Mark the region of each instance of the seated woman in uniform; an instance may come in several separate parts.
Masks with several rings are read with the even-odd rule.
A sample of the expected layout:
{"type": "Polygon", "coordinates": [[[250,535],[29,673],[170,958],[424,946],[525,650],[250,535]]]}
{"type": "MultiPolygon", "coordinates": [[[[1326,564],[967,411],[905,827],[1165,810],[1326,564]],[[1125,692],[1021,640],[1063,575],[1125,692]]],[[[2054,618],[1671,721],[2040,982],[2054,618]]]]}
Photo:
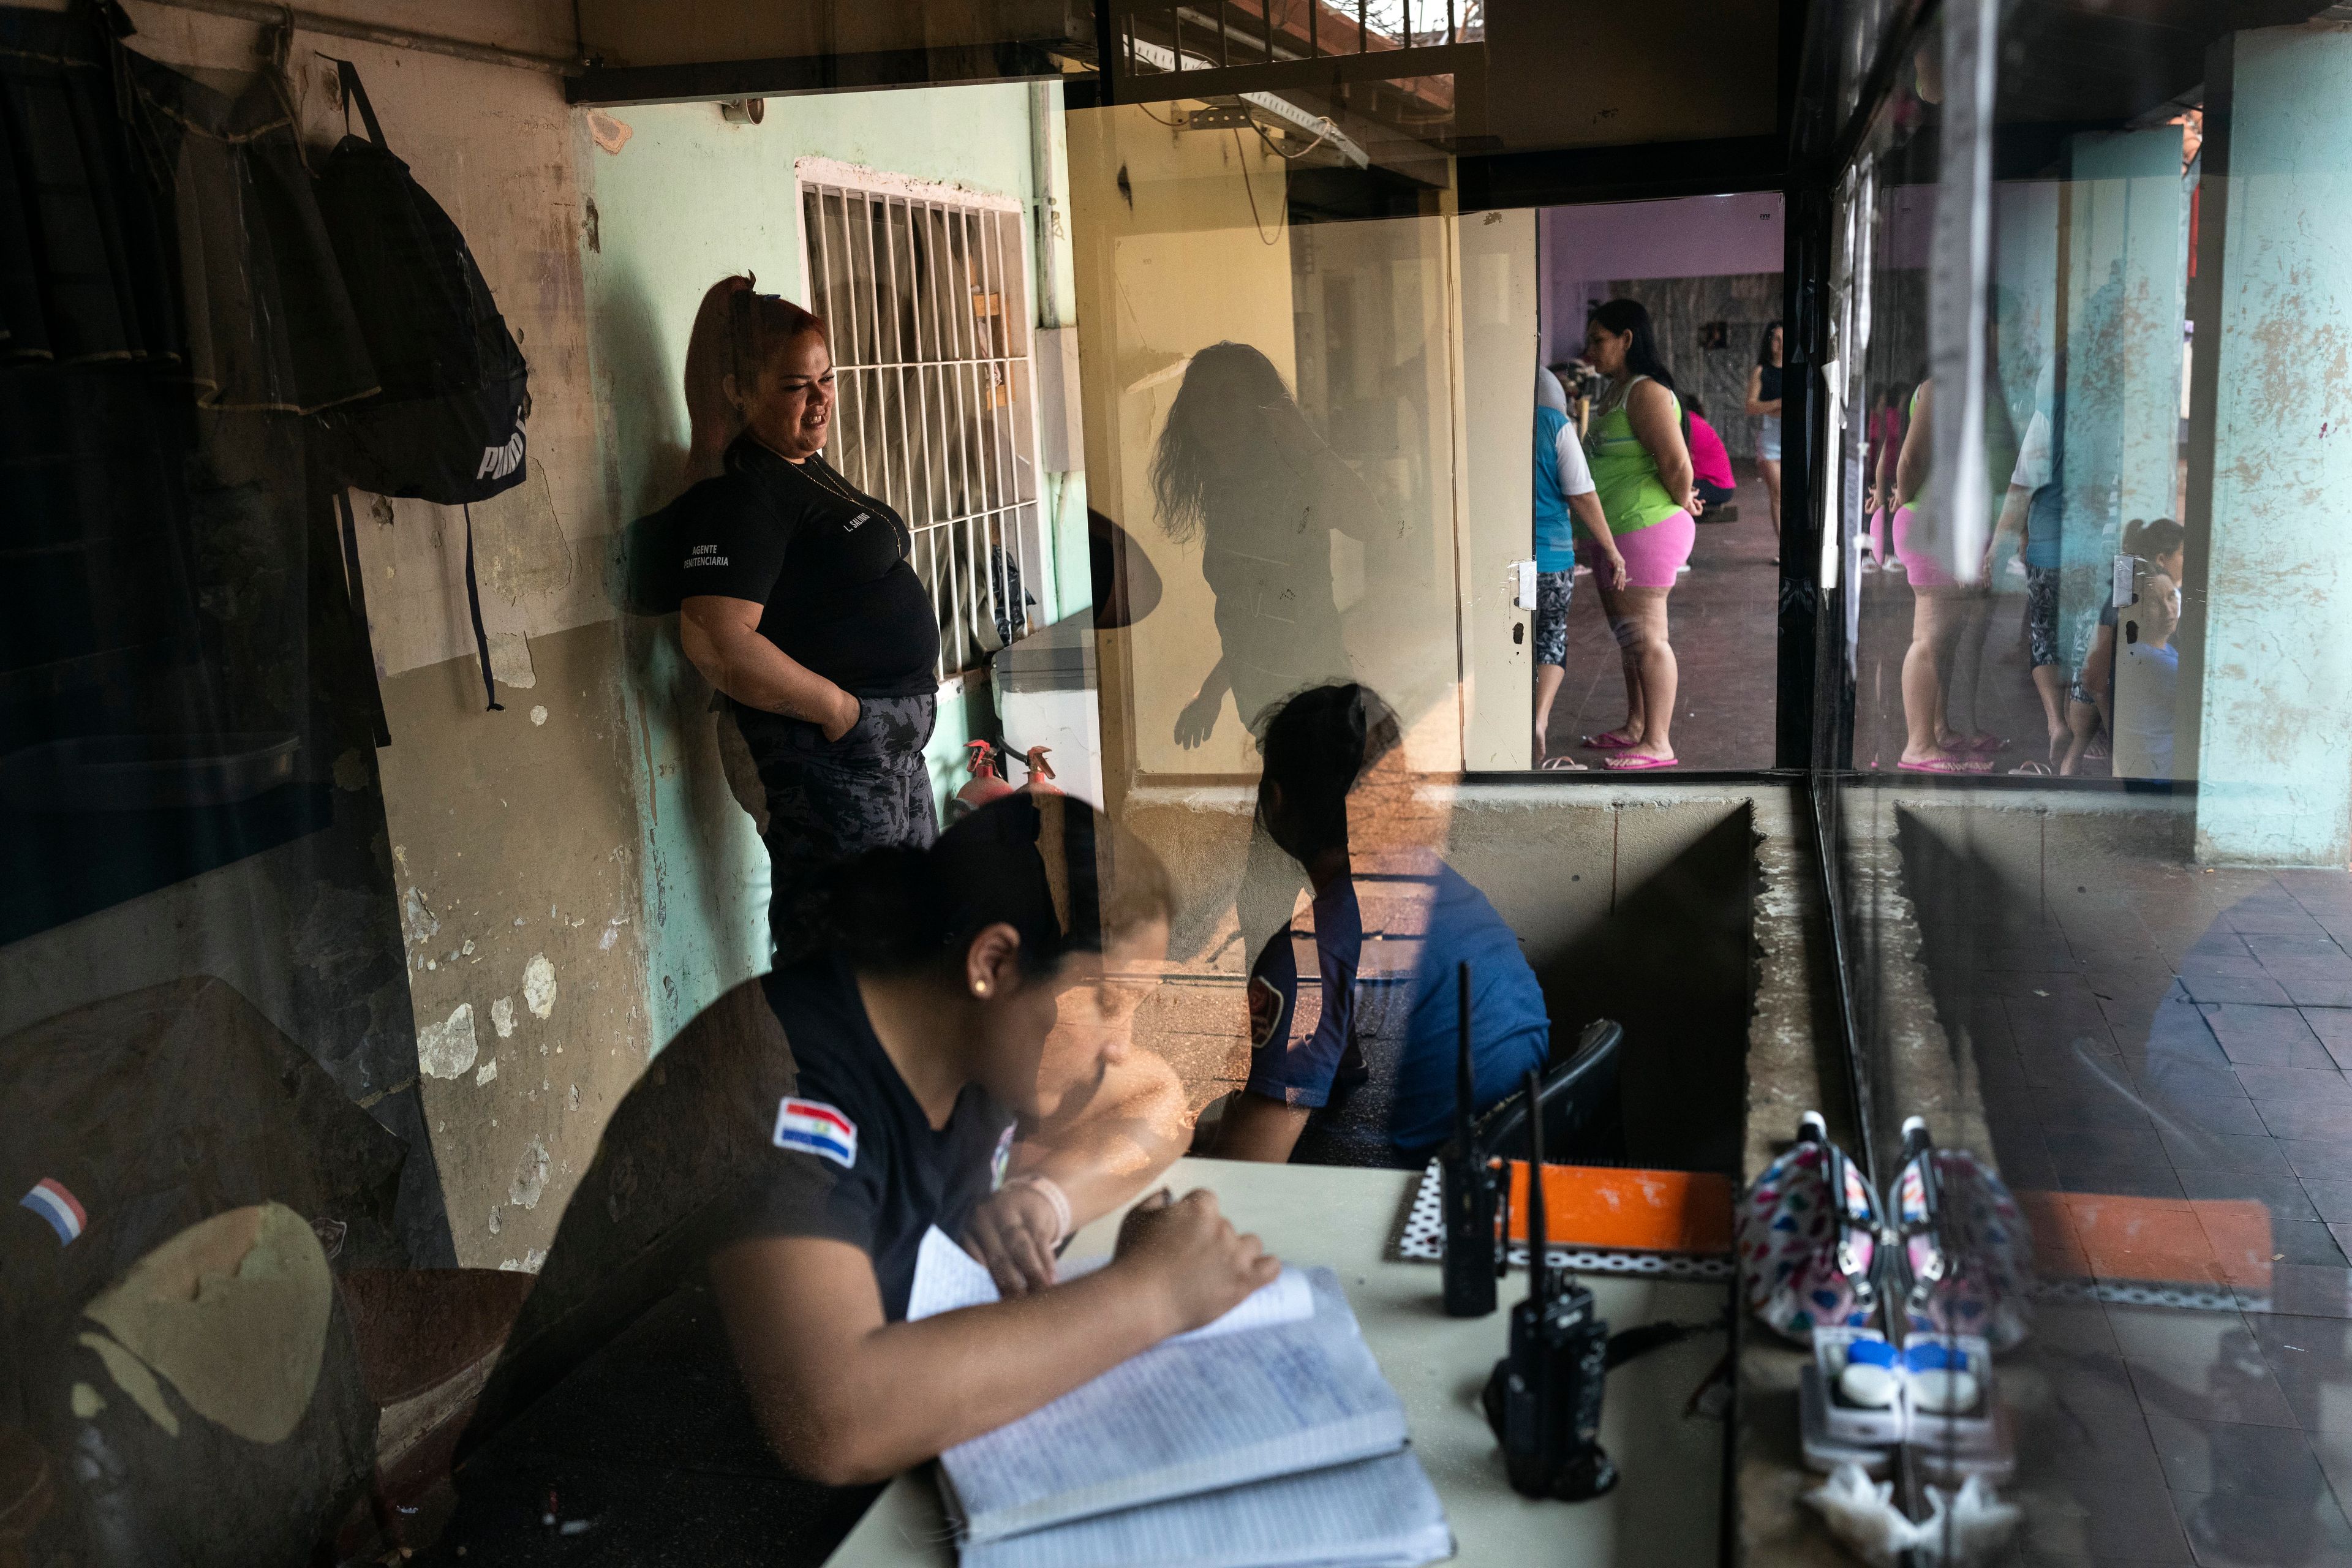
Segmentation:
{"type": "MultiPolygon", "coordinates": [[[[859,862],[838,907],[845,951],[771,976],[767,994],[791,1043],[799,1079],[774,1109],[773,1151],[748,1185],[727,1242],[710,1257],[711,1282],[761,1427],[789,1468],[838,1484],[883,1478],[1028,1413],[1164,1338],[1210,1321],[1274,1279],[1278,1264],[1222,1217],[1209,1193],[1148,1206],[1129,1217],[1109,1267],[1066,1284],[911,1323],[904,1320],[922,1236],[935,1226],[953,1236],[1005,1176],[1019,1114],[1040,1112],[1040,1068],[1063,989],[1103,971],[1102,928],[1131,939],[1111,944],[1110,963],[1132,963],[1166,945],[1165,912],[1119,919],[1119,862],[1149,852],[1116,839],[1082,802],[1008,797],[956,826],[930,851],[878,850],[859,862]]],[[[1103,1192],[1064,1190],[1075,1226],[1109,1206],[1103,1192]]]]}
{"type": "Polygon", "coordinates": [[[1511,931],[1482,893],[1417,837],[1410,775],[1403,771],[1397,721],[1379,697],[1359,684],[1312,689],[1293,699],[1265,726],[1258,812],[1271,839],[1304,867],[1314,893],[1307,921],[1284,928],[1258,953],[1247,989],[1252,1057],[1246,1087],[1226,1099],[1215,1132],[1198,1141],[1218,1157],[1419,1168],[1453,1131],[1458,1053],[1458,968],[1467,962],[1471,985],[1475,1109],[1483,1113],[1547,1062],[1550,1029],[1542,993],[1511,931]]]}
{"type": "MultiPolygon", "coordinates": [[[[1126,1051],[1126,1015],[1165,954],[1170,912],[1167,878],[1150,851],[1076,800],[1023,793],[979,809],[926,848],[871,850],[843,878],[834,907],[836,948],[729,994],[661,1056],[616,1113],[567,1212],[533,1302],[556,1325],[625,1271],[690,1283],[705,1269],[752,1415],[788,1470],[830,1486],[878,1480],[1034,1410],[1161,1339],[1212,1321],[1275,1277],[1279,1265],[1223,1218],[1211,1194],[1147,1199],[1126,1221],[1109,1266],[1055,1286],[1052,1251],[1070,1231],[1128,1200],[1181,1151],[1159,1077],[1126,1051]],[[1005,1300],[906,1321],[922,1238],[935,1227],[991,1262],[1005,1300]]],[[[528,1399],[532,1335],[520,1326],[501,1373],[528,1399]]]]}

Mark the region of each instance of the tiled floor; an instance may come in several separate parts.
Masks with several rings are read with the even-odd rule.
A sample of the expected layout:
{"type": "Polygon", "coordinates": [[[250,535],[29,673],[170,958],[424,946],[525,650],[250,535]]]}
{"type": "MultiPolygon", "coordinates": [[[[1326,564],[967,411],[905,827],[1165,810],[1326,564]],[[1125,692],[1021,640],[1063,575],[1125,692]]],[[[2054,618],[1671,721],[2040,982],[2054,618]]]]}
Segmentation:
{"type": "Polygon", "coordinates": [[[2328,871],[2263,873],[2119,860],[2105,886],[2026,911],[1953,886],[1928,894],[1927,960],[1976,1063],[2002,1170],[2038,1220],[2036,1248],[2045,1277],[2067,1293],[2041,1304],[2036,1334],[2002,1366],[2020,1422],[2020,1473],[2011,1493],[2026,1504],[2028,1561],[2352,1565],[2352,876],[2328,871]]]}
{"type": "MultiPolygon", "coordinates": [[[[1671,736],[1684,768],[1747,769],[1769,767],[1773,762],[1778,575],[1769,504],[1751,463],[1738,463],[1738,521],[1700,526],[1689,573],[1668,597],[1669,637],[1680,665],[1680,692],[1671,736]]],[[[1590,575],[1579,577],[1571,602],[1565,679],[1547,731],[1549,752],[1592,763],[1597,754],[1576,747],[1578,736],[1609,730],[1626,717],[1622,665],[1590,575]]]]}
{"type": "MultiPolygon", "coordinates": [[[[2021,1560],[2040,1563],[2352,1564],[2352,876],[2337,871],[2205,870],[2155,847],[2167,833],[2151,808],[2145,835],[2122,815],[2114,854],[2093,873],[2046,880],[2048,904],[2019,907],[2014,888],[1984,865],[1931,863],[1906,851],[1906,874],[1938,1011],[1978,1072],[2001,1171],[2036,1219],[2036,1256],[2046,1283],[2032,1336],[2000,1365],[2018,1424],[2020,1469],[2005,1493],[2026,1508],[2021,1560]]],[[[1856,680],[1855,767],[1891,771],[1904,742],[1899,677],[1914,603],[1901,574],[1866,575],[1856,680]]],[[[2023,656],[2021,584],[1992,595],[1983,626],[1981,674],[1955,718],[2011,741],[2000,771],[2042,755],[2047,727],[2023,656]]],[[[1979,809],[2016,808],[2015,798],[1986,796],[1979,809]]]]}

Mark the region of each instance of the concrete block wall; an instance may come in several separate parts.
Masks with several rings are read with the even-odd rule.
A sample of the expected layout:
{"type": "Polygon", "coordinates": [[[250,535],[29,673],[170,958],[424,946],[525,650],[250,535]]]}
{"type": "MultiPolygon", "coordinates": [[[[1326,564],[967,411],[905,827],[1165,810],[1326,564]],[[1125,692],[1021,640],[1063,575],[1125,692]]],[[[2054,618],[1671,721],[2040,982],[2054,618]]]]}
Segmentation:
{"type": "MultiPolygon", "coordinates": [[[[1790,797],[1780,787],[1663,785],[1636,786],[1489,783],[1430,784],[1423,792],[1445,812],[1444,853],[1516,931],[1546,993],[1556,1031],[1571,1033],[1596,1016],[1616,1016],[1629,1029],[1628,1100],[1635,1157],[1661,1164],[1737,1171],[1748,1129],[1749,1053],[1761,1046],[1769,1063],[1769,1099],[1840,1110],[1833,1094],[1840,1076],[1816,1062],[1819,990],[1805,924],[1810,871],[1793,840],[1796,819],[1790,797]]],[[[1251,855],[1253,790],[1233,786],[1143,787],[1130,792],[1122,819],[1166,859],[1178,888],[1181,910],[1171,980],[1138,1018],[1138,1037],[1170,1057],[1198,1106],[1238,1086],[1247,1072],[1245,979],[1251,960],[1306,885],[1278,851],[1251,855]]]]}

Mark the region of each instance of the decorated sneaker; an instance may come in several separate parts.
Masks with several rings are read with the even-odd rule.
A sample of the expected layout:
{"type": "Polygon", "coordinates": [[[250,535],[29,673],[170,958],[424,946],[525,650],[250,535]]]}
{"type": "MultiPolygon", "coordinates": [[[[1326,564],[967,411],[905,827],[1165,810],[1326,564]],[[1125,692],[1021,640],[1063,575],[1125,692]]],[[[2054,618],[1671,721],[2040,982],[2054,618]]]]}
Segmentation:
{"type": "Polygon", "coordinates": [[[1966,1150],[1934,1147],[1923,1119],[1913,1117],[1904,1124],[1903,1163],[1893,1183],[1887,1205],[1897,1240],[1888,1253],[1888,1289],[1910,1331],[1979,1335],[1998,1352],[2022,1341],[2030,1328],[2031,1238],[2021,1215],[2005,1185],[1966,1150]]]}
{"type": "Polygon", "coordinates": [[[1875,1195],[1849,1157],[1827,1139],[1825,1122],[1818,1112],[1808,1111],[1801,1120],[1796,1145],[1769,1165],[1744,1196],[1738,1218],[1738,1246],[1746,1304],[1767,1325],[1790,1339],[1808,1343],[1817,1326],[1865,1326],[1874,1316],[1879,1297],[1875,1281],[1882,1223],[1875,1195]]]}

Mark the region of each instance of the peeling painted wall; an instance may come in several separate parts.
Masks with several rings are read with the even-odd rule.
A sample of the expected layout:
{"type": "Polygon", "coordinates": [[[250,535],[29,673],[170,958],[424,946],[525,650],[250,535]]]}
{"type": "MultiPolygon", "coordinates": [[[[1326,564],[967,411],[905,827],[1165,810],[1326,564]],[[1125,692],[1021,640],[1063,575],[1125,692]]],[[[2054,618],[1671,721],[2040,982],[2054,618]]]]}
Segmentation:
{"type": "Polygon", "coordinates": [[[2227,133],[2224,174],[2206,174],[2200,221],[2211,230],[2200,258],[2200,294],[2212,302],[2212,319],[2198,321],[2198,391],[2211,385],[2210,468],[2200,475],[2200,441],[2192,439],[2191,524],[2210,527],[2210,542],[2191,538],[2190,587],[2202,570],[2207,586],[2198,798],[2198,857],[2220,864],[2344,866],[2352,856],[2352,640],[2344,634],[2344,606],[2352,585],[2352,536],[2344,526],[2345,498],[2352,493],[2352,427],[2347,427],[2343,389],[2352,383],[2352,182],[2340,153],[2352,117],[2342,85],[2352,77],[2352,29],[2317,26],[2238,33],[2229,48],[2227,133]],[[2210,484],[2210,503],[2193,505],[2210,484]]]}
{"type": "Polygon", "coordinates": [[[394,678],[383,689],[396,743],[384,753],[402,928],[416,1019],[421,1097],[437,1152],[459,1261],[474,1267],[522,1266],[547,1247],[570,1186],[591,1159],[605,1117],[642,1070],[650,1048],[635,745],[624,719],[618,641],[609,621],[538,637],[533,644],[539,683],[530,693],[546,721],[533,724],[519,699],[503,713],[483,714],[473,660],[453,660],[394,678]]]}

